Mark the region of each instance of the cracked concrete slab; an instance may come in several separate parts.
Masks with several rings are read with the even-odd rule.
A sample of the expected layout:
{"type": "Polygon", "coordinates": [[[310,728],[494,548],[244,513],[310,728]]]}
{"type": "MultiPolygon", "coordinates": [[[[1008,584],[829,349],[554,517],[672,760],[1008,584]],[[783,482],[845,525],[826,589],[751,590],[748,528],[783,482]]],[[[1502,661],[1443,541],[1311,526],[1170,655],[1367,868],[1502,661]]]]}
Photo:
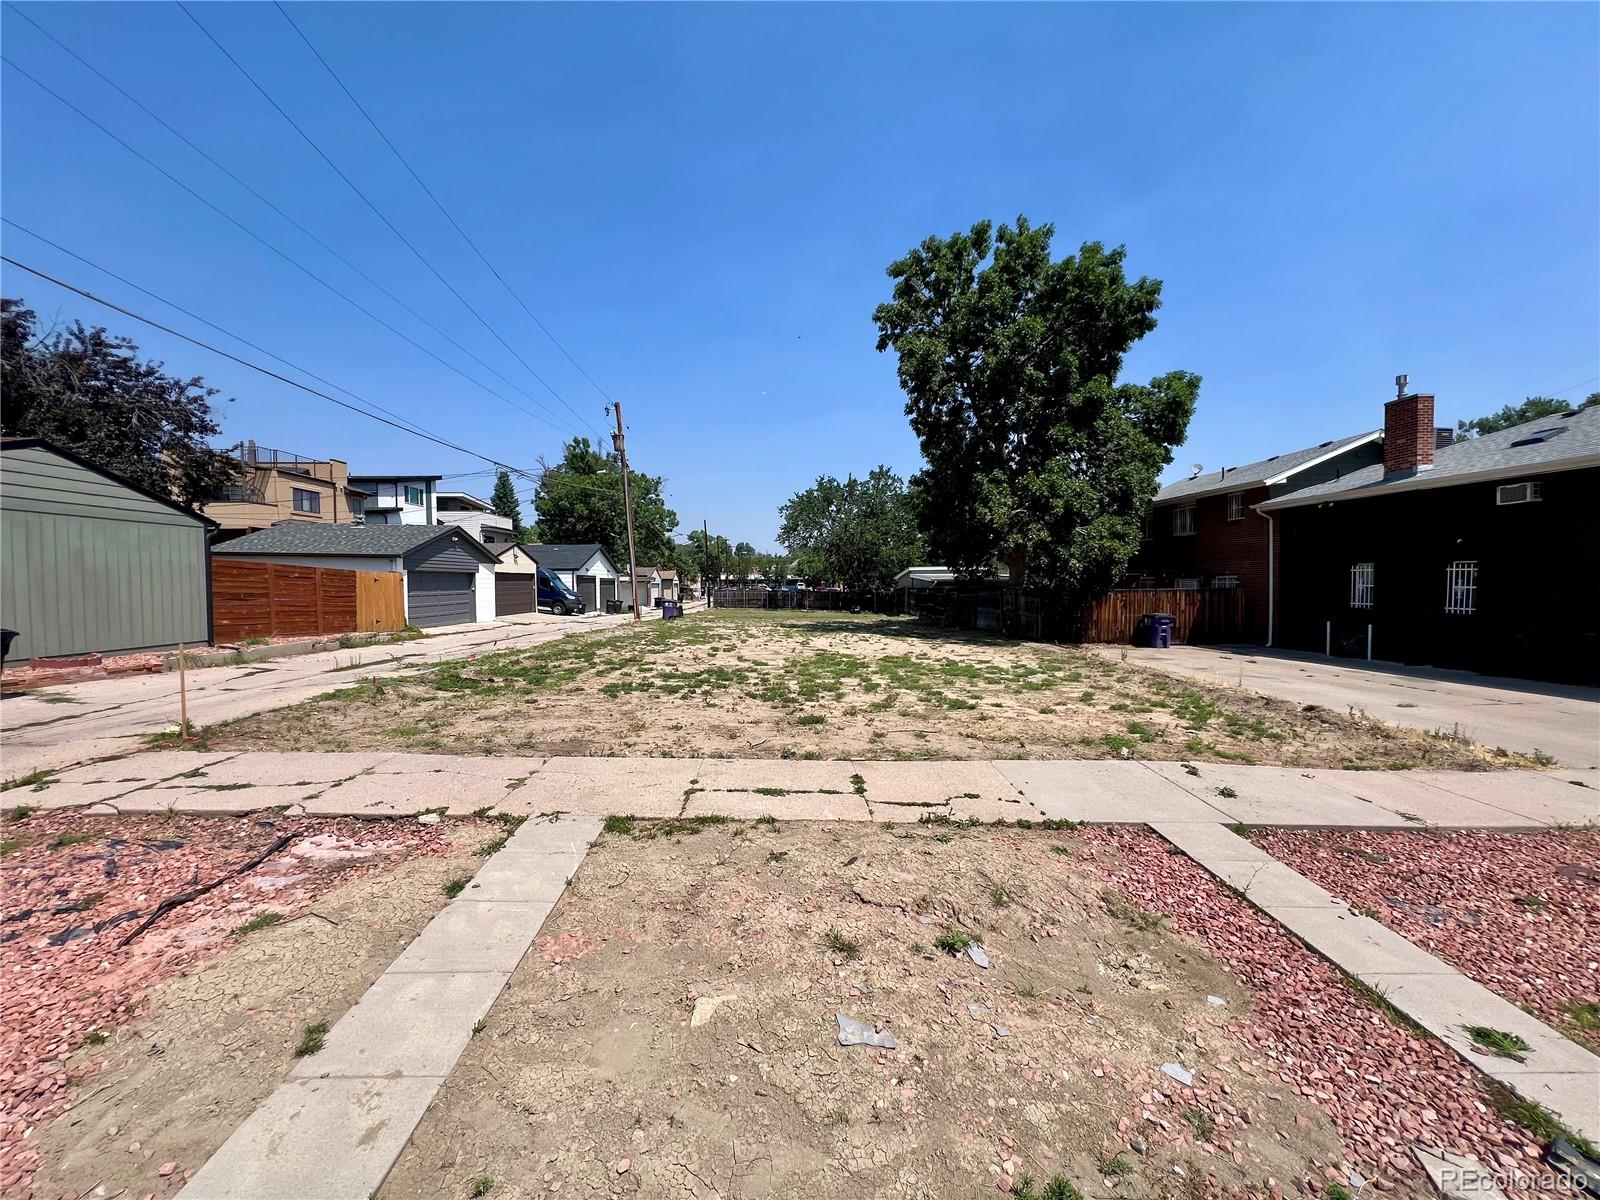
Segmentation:
{"type": "Polygon", "coordinates": [[[551,758],[523,784],[504,798],[501,810],[516,813],[565,812],[598,816],[629,813],[639,816],[674,816],[682,810],[684,795],[700,772],[702,759],[652,759],[557,757],[551,758]]]}
{"type": "Polygon", "coordinates": [[[57,777],[61,782],[86,783],[133,780],[129,786],[169,779],[194,770],[207,770],[235,756],[237,752],[208,753],[185,750],[154,750],[72,768],[60,772],[57,777]]]}
{"type": "Polygon", "coordinates": [[[381,775],[403,774],[408,775],[422,775],[440,773],[470,775],[484,778],[508,780],[527,777],[542,767],[548,761],[542,757],[512,756],[464,756],[449,754],[399,753],[387,756],[372,768],[374,774],[381,775]]]}
{"type": "Polygon", "coordinates": [[[852,778],[857,772],[857,764],[847,760],[717,759],[702,761],[698,775],[700,787],[713,791],[749,790],[761,787],[782,787],[794,792],[820,792],[833,790],[850,793],[854,786],[852,778]]]}
{"type": "MultiPolygon", "coordinates": [[[[263,786],[291,786],[303,783],[324,784],[356,775],[380,765],[393,756],[385,753],[339,752],[287,752],[254,751],[236,755],[215,765],[202,768],[197,781],[216,784],[247,783],[263,786]]],[[[157,786],[184,786],[188,781],[180,777],[157,786]]]]}
{"type": "Polygon", "coordinates": [[[1377,922],[1344,908],[1261,906],[1265,912],[1342,969],[1354,975],[1403,974],[1438,976],[1457,974],[1453,968],[1377,922]]]}
{"type": "Polygon", "coordinates": [[[246,813],[268,808],[301,804],[324,785],[312,784],[300,786],[254,786],[211,788],[202,786],[150,788],[130,793],[115,801],[118,808],[124,812],[180,810],[187,813],[210,814],[246,813]]]}
{"type": "Polygon", "coordinates": [[[468,815],[481,808],[498,806],[511,792],[508,780],[464,774],[443,775],[430,773],[423,775],[397,775],[365,774],[322,791],[315,798],[306,800],[307,811],[315,814],[386,815],[408,815],[442,807],[452,815],[468,815]]]}
{"type": "Polygon", "coordinates": [[[1454,795],[1511,812],[1543,824],[1600,824],[1600,789],[1578,786],[1561,777],[1536,771],[1471,773],[1455,772],[1416,772],[1413,777],[1454,795]]]}
{"type": "Polygon", "coordinates": [[[1122,761],[1078,760],[1000,760],[993,765],[1038,810],[1047,817],[1102,823],[1144,823],[1156,821],[1225,821],[1231,819],[1219,809],[1199,799],[1141,763],[1122,761]]]}
{"type": "Polygon", "coordinates": [[[1306,769],[1205,762],[1191,764],[1200,774],[1192,774],[1180,763],[1150,763],[1151,770],[1241,823],[1315,827],[1331,825],[1343,826],[1400,827],[1412,824],[1392,811],[1320,782],[1306,769]]]}
{"type": "Polygon", "coordinates": [[[865,780],[868,802],[874,805],[947,802],[955,798],[995,801],[1014,805],[1024,801],[1008,779],[989,761],[876,761],[856,760],[850,765],[865,780]]]}
{"type": "Polygon", "coordinates": [[[753,792],[725,792],[710,791],[693,794],[684,809],[684,816],[720,815],[740,819],[756,819],[770,815],[781,820],[868,821],[872,818],[865,800],[854,793],[828,794],[801,792],[785,795],[765,795],[753,792]]]}
{"type": "Polygon", "coordinates": [[[1543,824],[1529,818],[1446,791],[1411,772],[1364,772],[1314,769],[1306,772],[1313,780],[1389,810],[1414,827],[1426,825],[1449,828],[1512,829],[1540,828],[1543,824]]]}

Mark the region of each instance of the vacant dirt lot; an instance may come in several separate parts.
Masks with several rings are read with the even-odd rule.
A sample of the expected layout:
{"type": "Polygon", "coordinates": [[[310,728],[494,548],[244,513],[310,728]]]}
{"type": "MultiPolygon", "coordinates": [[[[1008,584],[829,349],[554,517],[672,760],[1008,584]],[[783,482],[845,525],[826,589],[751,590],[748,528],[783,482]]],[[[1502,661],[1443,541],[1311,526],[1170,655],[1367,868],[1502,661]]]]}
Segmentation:
{"type": "Polygon", "coordinates": [[[1306,708],[1239,690],[1192,684],[1073,648],[1012,642],[927,628],[911,618],[726,610],[614,631],[569,637],[548,645],[457,661],[402,677],[360,682],[320,700],[211,731],[211,746],[228,748],[319,749],[385,748],[462,753],[895,759],[1102,758],[1196,759],[1312,766],[1472,768],[1491,764],[1463,743],[1324,709],[1306,708]]]}
{"type": "Polygon", "coordinates": [[[923,824],[908,826],[640,823],[600,839],[379,1193],[380,1198],[539,1194],[662,1197],[969,1197],[994,1194],[1003,1180],[1015,1194],[1157,1196],[1246,1196],[1344,1168],[1340,1142],[1327,1115],[1276,1077],[1227,1027],[1248,1020],[1252,997],[1198,942],[1164,933],[1148,915],[1120,901],[1080,859],[1091,848],[1072,833],[923,824]],[[839,1013],[893,1035],[897,1050],[839,1045],[839,1013]],[[987,970],[956,949],[967,938],[987,952],[987,970]]]}
{"type": "Polygon", "coordinates": [[[503,831],[491,822],[463,821],[440,825],[331,819],[91,816],[71,811],[14,816],[6,817],[0,931],[7,980],[0,992],[0,1194],[7,1196],[170,1195],[283,1078],[307,1024],[336,1021],[445,902],[444,882],[475,870],[477,848],[503,831]],[[125,946],[120,943],[162,904],[246,866],[282,840],[282,848],[255,867],[171,910],[125,946]]]}

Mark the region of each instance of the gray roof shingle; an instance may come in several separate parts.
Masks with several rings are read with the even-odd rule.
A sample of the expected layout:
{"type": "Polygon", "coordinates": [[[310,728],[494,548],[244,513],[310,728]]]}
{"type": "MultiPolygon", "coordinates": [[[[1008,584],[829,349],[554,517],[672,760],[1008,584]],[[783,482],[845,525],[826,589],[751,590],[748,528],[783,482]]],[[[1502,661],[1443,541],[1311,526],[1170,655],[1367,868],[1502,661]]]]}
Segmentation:
{"type": "Polygon", "coordinates": [[[1205,473],[1167,485],[1157,493],[1155,504],[1180,499],[1191,499],[1226,491],[1234,491],[1264,483],[1268,480],[1302,469],[1318,461],[1341,453],[1377,436],[1380,431],[1372,430],[1348,437],[1326,441],[1315,446],[1236,467],[1205,473]]]}
{"type": "Polygon", "coordinates": [[[363,525],[293,522],[274,526],[216,546],[215,554],[273,554],[401,557],[437,538],[453,534],[474,540],[456,525],[363,525]]]}
{"type": "MultiPolygon", "coordinates": [[[[534,543],[526,547],[543,567],[549,570],[560,571],[576,570],[584,566],[597,553],[604,553],[609,563],[610,557],[599,543],[575,544],[548,544],[534,543]]],[[[617,572],[623,575],[627,572],[617,572]]]]}
{"type": "Polygon", "coordinates": [[[1567,414],[1541,418],[1505,430],[1456,442],[1436,450],[1432,469],[1386,479],[1382,463],[1366,467],[1333,481],[1308,487],[1262,504],[1261,509],[1278,509],[1335,498],[1350,499],[1376,494],[1462,484],[1523,473],[1535,474],[1542,470],[1600,466],[1600,405],[1567,414]]]}

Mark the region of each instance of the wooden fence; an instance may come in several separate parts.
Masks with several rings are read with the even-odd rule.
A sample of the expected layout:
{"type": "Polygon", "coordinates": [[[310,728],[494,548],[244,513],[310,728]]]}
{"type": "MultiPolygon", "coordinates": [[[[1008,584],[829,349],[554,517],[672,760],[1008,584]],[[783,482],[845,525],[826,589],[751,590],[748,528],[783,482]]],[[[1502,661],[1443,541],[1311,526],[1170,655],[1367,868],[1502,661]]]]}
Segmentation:
{"type": "Polygon", "coordinates": [[[213,557],[211,566],[213,633],[216,642],[235,642],[250,638],[311,636],[373,631],[397,631],[404,626],[403,576],[399,572],[374,573],[213,557]]]}
{"type": "Polygon", "coordinates": [[[1167,613],[1175,616],[1174,643],[1213,643],[1239,640],[1243,630],[1243,590],[1238,588],[1220,589],[1133,589],[1112,591],[1087,605],[1083,617],[1082,641],[1102,643],[1127,643],[1131,641],[1140,617],[1147,613],[1167,613]]]}

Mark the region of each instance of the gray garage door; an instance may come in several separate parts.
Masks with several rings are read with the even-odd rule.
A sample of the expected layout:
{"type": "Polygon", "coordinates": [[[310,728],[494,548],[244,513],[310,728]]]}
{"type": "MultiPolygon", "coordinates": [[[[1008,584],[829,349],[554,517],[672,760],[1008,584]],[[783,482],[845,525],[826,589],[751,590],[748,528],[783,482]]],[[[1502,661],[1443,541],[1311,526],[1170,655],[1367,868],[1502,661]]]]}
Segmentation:
{"type": "Polygon", "coordinates": [[[408,618],[411,624],[424,628],[473,622],[475,615],[474,590],[475,573],[409,572],[408,577],[408,618]]]}
{"type": "Polygon", "coordinates": [[[616,599],[617,585],[615,578],[600,578],[599,583],[599,603],[596,607],[603,611],[605,603],[616,599]]]}
{"type": "Polygon", "coordinates": [[[577,577],[577,591],[583,603],[586,612],[594,612],[598,606],[597,580],[594,575],[579,575],[577,577]]]}
{"type": "Polygon", "coordinates": [[[496,612],[498,616],[535,611],[535,576],[530,574],[497,574],[495,578],[496,596],[496,612]]]}

